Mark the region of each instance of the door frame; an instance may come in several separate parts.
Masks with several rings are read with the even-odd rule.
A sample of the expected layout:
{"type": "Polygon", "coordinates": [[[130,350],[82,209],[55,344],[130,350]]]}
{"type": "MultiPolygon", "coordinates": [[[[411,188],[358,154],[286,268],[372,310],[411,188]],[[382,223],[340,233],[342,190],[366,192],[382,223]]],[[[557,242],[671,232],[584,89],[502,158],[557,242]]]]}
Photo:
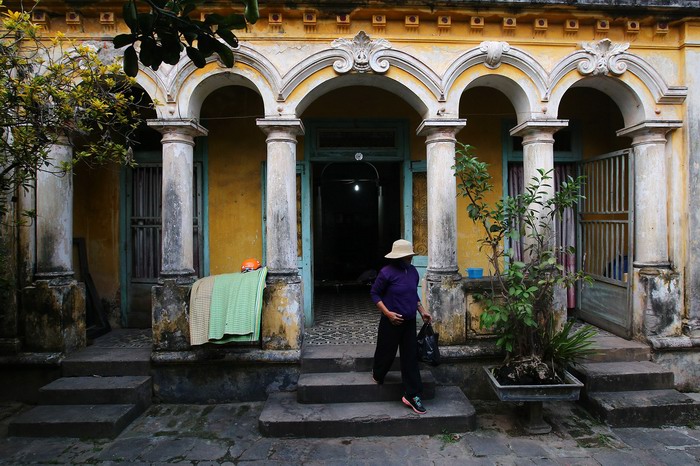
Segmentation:
{"type": "MultiPolygon", "coordinates": [[[[131,206],[129,202],[131,183],[131,167],[122,167],[120,171],[119,227],[119,238],[120,250],[119,254],[120,300],[120,319],[122,327],[128,326],[128,316],[129,294],[131,283],[131,254],[129,254],[129,248],[131,244],[129,232],[130,228],[131,206]]],[[[198,225],[201,240],[200,261],[200,276],[208,276],[210,272],[209,238],[208,179],[208,149],[206,137],[196,137],[193,155],[193,162],[201,165],[200,179],[201,183],[201,197],[198,201],[201,206],[201,225],[198,225]]],[[[162,165],[162,151],[144,151],[134,153],[134,159],[137,163],[162,165]]]]}
{"type": "MultiPolygon", "coordinates": [[[[403,176],[403,203],[406,210],[407,199],[412,200],[411,177],[406,175],[411,173],[410,147],[408,135],[409,121],[405,119],[381,119],[373,118],[335,119],[304,119],[305,133],[303,161],[296,163],[303,166],[301,174],[302,190],[302,235],[303,253],[299,260],[300,265],[305,266],[302,277],[304,292],[304,312],[307,325],[312,326],[314,321],[313,306],[314,276],[313,271],[313,242],[312,215],[313,209],[311,192],[312,188],[311,163],[321,163],[342,162],[351,163],[356,161],[355,154],[362,152],[362,162],[397,162],[403,165],[398,175],[403,176]],[[327,129],[365,129],[384,128],[395,131],[395,147],[390,149],[377,149],[360,147],[328,149],[320,148],[318,138],[320,131],[327,129]]],[[[405,220],[413,217],[404,210],[403,221],[403,229],[405,237],[412,237],[412,222],[405,220]]],[[[412,201],[407,204],[412,207],[412,201]]]]}

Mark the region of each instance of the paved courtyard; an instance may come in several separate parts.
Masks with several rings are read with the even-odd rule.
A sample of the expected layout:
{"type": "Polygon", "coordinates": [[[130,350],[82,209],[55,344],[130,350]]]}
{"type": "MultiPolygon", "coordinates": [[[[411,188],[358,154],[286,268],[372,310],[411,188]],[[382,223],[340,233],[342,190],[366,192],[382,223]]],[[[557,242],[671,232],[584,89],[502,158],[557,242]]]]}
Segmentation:
{"type": "Polygon", "coordinates": [[[526,435],[516,421],[516,407],[505,403],[477,401],[478,429],[472,432],[430,436],[342,438],[319,439],[315,438],[291,439],[264,438],[258,432],[257,421],[263,402],[210,405],[154,405],[113,440],[95,440],[64,438],[47,438],[43,439],[7,437],[7,422],[27,406],[14,403],[0,404],[0,464],[13,465],[36,464],[95,464],[102,465],[123,464],[152,465],[173,464],[196,465],[238,464],[283,465],[618,465],[628,466],[649,465],[685,465],[700,464],[700,426],[657,428],[628,428],[612,429],[593,420],[575,403],[545,404],[545,417],[553,426],[552,433],[543,435],[526,435]]]}

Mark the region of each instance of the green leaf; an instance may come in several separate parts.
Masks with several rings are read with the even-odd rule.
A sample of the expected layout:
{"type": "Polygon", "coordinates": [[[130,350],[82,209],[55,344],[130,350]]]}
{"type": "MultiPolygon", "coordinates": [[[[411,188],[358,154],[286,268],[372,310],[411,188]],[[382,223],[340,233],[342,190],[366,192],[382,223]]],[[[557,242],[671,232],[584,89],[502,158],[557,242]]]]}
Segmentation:
{"type": "Polygon", "coordinates": [[[113,42],[114,47],[117,49],[133,44],[137,36],[134,34],[121,34],[114,37],[113,42]]]}
{"type": "Polygon", "coordinates": [[[244,15],[247,22],[254,25],[259,18],[259,14],[258,1],[256,0],[243,0],[243,2],[246,6],[245,5],[244,15]]]}
{"type": "Polygon", "coordinates": [[[153,38],[147,37],[142,40],[140,49],[139,56],[141,63],[145,66],[152,66],[153,62],[154,54],[157,47],[157,44],[153,38]]]}
{"type": "Polygon", "coordinates": [[[134,0],[130,0],[124,4],[123,13],[124,21],[128,27],[133,31],[131,32],[136,32],[138,29],[137,12],[135,2],[134,0]]]}
{"type": "Polygon", "coordinates": [[[238,40],[236,36],[229,30],[217,30],[217,35],[223,39],[230,47],[234,49],[238,47],[238,40]]]}
{"type": "Polygon", "coordinates": [[[149,36],[153,33],[154,23],[154,16],[149,13],[142,13],[138,15],[138,23],[140,31],[143,35],[149,36]]]}
{"type": "Polygon", "coordinates": [[[232,51],[227,45],[220,42],[216,41],[216,52],[219,56],[224,65],[229,68],[233,67],[234,63],[234,56],[232,51]]]}
{"type": "Polygon", "coordinates": [[[124,60],[123,65],[125,74],[130,77],[136,77],[138,73],[138,59],[137,54],[133,45],[131,45],[125,50],[124,55],[124,60]]]}
{"type": "Polygon", "coordinates": [[[192,61],[194,65],[198,68],[203,68],[206,64],[206,60],[203,54],[197,49],[193,47],[186,47],[186,52],[188,56],[192,61]]]}

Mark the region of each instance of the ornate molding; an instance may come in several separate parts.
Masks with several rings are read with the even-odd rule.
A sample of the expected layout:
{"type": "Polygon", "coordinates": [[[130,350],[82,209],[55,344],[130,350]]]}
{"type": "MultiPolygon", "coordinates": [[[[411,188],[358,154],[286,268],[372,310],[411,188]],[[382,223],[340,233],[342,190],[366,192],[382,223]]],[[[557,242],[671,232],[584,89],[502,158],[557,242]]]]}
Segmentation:
{"type": "Polygon", "coordinates": [[[344,74],[353,71],[361,73],[372,71],[376,73],[385,73],[389,67],[389,62],[385,60],[380,61],[377,52],[387,49],[392,47],[390,42],[384,39],[371,40],[364,31],[360,31],[352,40],[344,39],[336,39],[331,43],[331,47],[345,52],[348,56],[344,56],[334,62],[333,67],[336,72],[340,74],[344,74]]]}
{"type": "Polygon", "coordinates": [[[596,42],[583,42],[582,47],[586,54],[586,60],[579,63],[577,68],[580,74],[584,75],[603,76],[611,74],[617,76],[622,75],[627,69],[627,65],[620,61],[621,56],[629,47],[630,43],[614,43],[610,40],[606,38],[596,42]]]}
{"type": "Polygon", "coordinates": [[[497,69],[502,63],[503,54],[510,51],[510,46],[507,42],[493,41],[485,41],[480,44],[479,49],[482,52],[487,54],[484,60],[484,65],[490,69],[497,69]]]}

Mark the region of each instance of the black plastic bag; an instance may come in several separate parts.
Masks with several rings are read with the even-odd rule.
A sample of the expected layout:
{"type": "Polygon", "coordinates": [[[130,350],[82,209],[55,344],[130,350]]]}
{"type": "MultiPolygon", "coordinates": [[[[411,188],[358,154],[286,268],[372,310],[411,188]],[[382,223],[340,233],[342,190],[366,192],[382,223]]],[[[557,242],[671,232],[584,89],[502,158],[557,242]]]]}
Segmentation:
{"type": "Polygon", "coordinates": [[[438,345],[438,340],[439,334],[434,331],[430,323],[424,323],[417,336],[417,342],[418,360],[436,366],[440,364],[440,355],[438,345]]]}

